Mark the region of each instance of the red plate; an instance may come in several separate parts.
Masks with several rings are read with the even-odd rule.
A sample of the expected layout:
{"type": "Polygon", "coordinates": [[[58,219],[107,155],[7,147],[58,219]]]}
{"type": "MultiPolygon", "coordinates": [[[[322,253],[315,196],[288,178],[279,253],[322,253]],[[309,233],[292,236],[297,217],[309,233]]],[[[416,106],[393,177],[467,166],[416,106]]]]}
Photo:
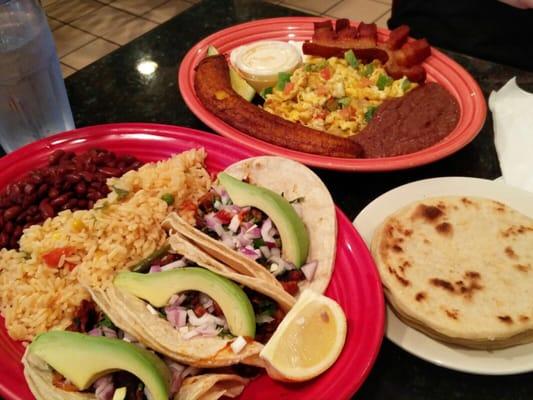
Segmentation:
{"type": "MultiPolygon", "coordinates": [[[[280,384],[263,375],[248,385],[240,399],[347,399],[360,387],[370,370],[378,353],[384,330],[384,302],[380,281],[375,266],[366,246],[352,224],[341,211],[337,210],[338,225],[337,254],[334,274],[326,294],[339,302],[347,316],[348,324],[348,333],[344,350],[334,366],[318,378],[306,383],[295,385],[280,384]]],[[[227,139],[203,132],[185,128],[153,124],[112,124],[84,128],[61,134],[33,143],[0,159],[0,188],[23,175],[29,170],[44,165],[49,155],[56,149],[82,151],[92,147],[101,147],[118,153],[135,155],[144,161],[153,161],[166,158],[175,153],[192,148],[204,147],[208,153],[207,166],[210,171],[218,171],[235,162],[258,154],[227,139]]],[[[0,325],[0,395],[7,399],[27,400],[33,398],[25,382],[20,361],[24,349],[21,343],[12,341],[8,336],[2,318],[0,325]]]]}
{"type": "MultiPolygon", "coordinates": [[[[228,125],[205,108],[196,95],[194,89],[195,67],[205,55],[209,45],[214,45],[221,53],[226,53],[239,46],[259,40],[285,40],[302,41],[310,39],[313,33],[313,23],[326,19],[317,17],[289,17],[259,20],[234,26],[215,33],[198,42],[184,57],[179,70],[179,87],[186,104],[195,115],[213,130],[250,148],[260,150],[266,153],[288,157],[309,165],[328,169],[354,171],[382,171],[408,168],[433,162],[457,151],[473,140],[483,126],[486,115],[486,103],[478,85],[469,73],[457,63],[432,47],[432,54],[424,64],[427,71],[428,81],[436,81],[446,88],[458,101],[461,112],[459,123],[453,131],[442,141],[421,151],[396,157],[365,159],[351,159],[316,155],[287,149],[252,137],[228,125]]],[[[390,31],[378,28],[378,41],[384,41],[388,38],[390,31]]]]}

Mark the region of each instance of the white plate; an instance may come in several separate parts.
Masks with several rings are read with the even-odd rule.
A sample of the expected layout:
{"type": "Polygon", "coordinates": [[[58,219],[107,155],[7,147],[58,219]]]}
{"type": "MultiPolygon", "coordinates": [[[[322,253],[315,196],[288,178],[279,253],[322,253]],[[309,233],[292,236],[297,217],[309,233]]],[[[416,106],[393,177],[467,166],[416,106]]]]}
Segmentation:
{"type": "MultiPolygon", "coordinates": [[[[477,178],[455,177],[445,177],[424,180],[410,183],[394,189],[382,195],[367,205],[355,219],[353,223],[368,245],[371,240],[374,231],[385,218],[397,210],[415,201],[431,197],[452,195],[484,197],[500,201],[533,218],[533,194],[507,185],[500,181],[493,181],[477,178]]],[[[465,372],[492,375],[503,375],[521,373],[533,371],[533,343],[495,351],[470,350],[439,342],[406,325],[398,319],[392,311],[387,306],[387,318],[386,335],[391,341],[412,354],[437,365],[448,368],[465,372]]]]}

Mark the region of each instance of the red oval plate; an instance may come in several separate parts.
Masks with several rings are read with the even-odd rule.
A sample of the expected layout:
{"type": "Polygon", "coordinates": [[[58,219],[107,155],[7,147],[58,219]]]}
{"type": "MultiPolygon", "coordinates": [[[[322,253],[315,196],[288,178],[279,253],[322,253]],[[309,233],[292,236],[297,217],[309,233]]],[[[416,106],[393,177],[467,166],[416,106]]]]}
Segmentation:
{"type": "MultiPolygon", "coordinates": [[[[259,40],[287,40],[300,41],[309,40],[314,32],[313,23],[327,19],[316,17],[289,17],[259,20],[234,26],[217,32],[205,38],[198,43],[187,53],[182,62],[178,74],[180,91],[187,105],[194,114],[213,130],[250,148],[290,158],[312,166],[336,170],[359,171],[381,171],[403,169],[430,163],[449,155],[460,149],[473,140],[483,126],[486,116],[486,103],[478,84],[464,68],[438,50],[432,48],[432,54],[424,63],[429,81],[436,81],[447,89],[458,101],[461,113],[459,122],[455,129],[442,141],[430,147],[417,152],[395,157],[362,159],[351,159],[316,155],[287,149],[252,137],[236,129],[224,122],[206,109],[196,96],[194,88],[195,67],[206,54],[208,45],[213,45],[222,53],[226,53],[239,46],[259,40]]],[[[379,28],[378,33],[379,41],[384,41],[388,38],[390,31],[379,28]]]]}
{"type": "MultiPolygon", "coordinates": [[[[341,211],[337,209],[338,226],[337,253],[334,273],[326,294],[337,301],[346,313],[348,324],[348,333],[345,346],[338,360],[326,373],[307,383],[290,385],[272,381],[266,374],[249,383],[240,399],[347,399],[359,388],[368,374],[377,356],[383,335],[384,323],[384,303],[381,285],[374,263],[363,241],[351,223],[341,211]]],[[[0,159],[0,188],[34,168],[44,165],[49,155],[56,149],[82,151],[92,147],[100,147],[122,154],[132,154],[145,161],[153,161],[166,158],[175,153],[192,148],[204,147],[207,151],[207,168],[211,171],[218,171],[239,160],[259,155],[225,138],[192,129],[154,124],[111,124],[84,128],[50,137],[24,147],[0,159]]],[[[20,361],[24,349],[21,343],[11,340],[6,332],[3,319],[0,319],[0,393],[5,399],[20,400],[33,398],[25,382],[20,361]]]]}

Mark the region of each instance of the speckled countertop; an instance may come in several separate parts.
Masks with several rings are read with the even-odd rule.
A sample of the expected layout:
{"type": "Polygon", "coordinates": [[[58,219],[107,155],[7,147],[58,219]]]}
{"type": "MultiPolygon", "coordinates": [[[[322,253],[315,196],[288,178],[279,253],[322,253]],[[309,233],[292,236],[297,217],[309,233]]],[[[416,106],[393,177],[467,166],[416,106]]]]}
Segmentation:
{"type": "MultiPolygon", "coordinates": [[[[176,76],[180,61],[189,48],[202,38],[216,31],[238,23],[263,18],[304,14],[292,10],[262,2],[243,0],[205,0],[147,34],[67,78],[67,88],[77,127],[112,122],[155,122],[186,126],[211,131],[187,109],[177,89],[176,76]],[[137,71],[136,66],[143,60],[155,61],[159,66],[152,78],[146,78],[137,71]]],[[[414,357],[385,339],[377,361],[369,377],[355,397],[359,399],[432,400],[478,399],[483,400],[517,400],[533,398],[533,374],[496,377],[471,375],[441,368],[414,357]]],[[[399,185],[420,179],[451,175],[493,178],[501,175],[493,143],[492,119],[489,113],[482,131],[472,143],[450,157],[426,166],[404,171],[377,174],[345,173],[317,170],[330,189],[336,202],[351,219],[369,202],[379,195],[399,185]]],[[[486,97],[494,89],[498,89],[513,76],[517,76],[519,84],[526,90],[533,91],[533,74],[516,69],[454,53],[446,52],[476,78],[486,97]]]]}

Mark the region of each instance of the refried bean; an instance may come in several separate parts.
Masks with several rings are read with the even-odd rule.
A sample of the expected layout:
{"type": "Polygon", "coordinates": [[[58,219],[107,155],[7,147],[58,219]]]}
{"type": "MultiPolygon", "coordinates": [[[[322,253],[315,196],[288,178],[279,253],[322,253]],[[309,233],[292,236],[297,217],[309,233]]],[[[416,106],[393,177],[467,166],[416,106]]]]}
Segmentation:
{"type": "Polygon", "coordinates": [[[459,105],[456,100],[445,88],[435,83],[426,83],[409,92],[403,97],[386,101],[380,105],[371,121],[353,140],[362,146],[365,158],[391,157],[415,152],[431,146],[443,139],[454,129],[458,122],[460,113],[459,105]]]}

